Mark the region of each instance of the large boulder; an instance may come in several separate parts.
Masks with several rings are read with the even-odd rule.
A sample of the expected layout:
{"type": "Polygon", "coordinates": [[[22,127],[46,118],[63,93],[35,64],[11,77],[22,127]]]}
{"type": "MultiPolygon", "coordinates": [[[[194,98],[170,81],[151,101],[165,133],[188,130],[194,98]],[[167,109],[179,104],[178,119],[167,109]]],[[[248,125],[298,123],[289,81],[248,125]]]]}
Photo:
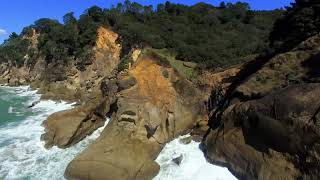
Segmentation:
{"type": "Polygon", "coordinates": [[[102,81],[101,86],[101,90],[82,105],[80,105],[72,109],[59,112],[55,113],[48,117],[48,119],[44,121],[43,125],[45,128],[45,132],[42,136],[41,139],[45,141],[46,148],[50,148],[55,145],[61,148],[65,148],[73,145],[77,143],[87,136],[94,132],[98,128],[104,125],[107,115],[107,113],[111,110],[112,106],[116,101],[116,97],[115,97],[117,90],[116,80],[112,78],[107,78],[102,81]]]}
{"type": "Polygon", "coordinates": [[[154,161],[166,143],[176,137],[189,131],[194,127],[203,119],[206,114],[204,104],[197,89],[188,81],[178,75],[174,69],[166,62],[150,51],[145,50],[130,70],[119,77],[118,82],[121,90],[118,94],[117,107],[110,123],[99,138],[83,152],[74,159],[68,166],[64,175],[69,179],[95,179],[112,180],[117,179],[121,180],[144,179],[151,179],[158,173],[159,167],[154,161]]]}
{"type": "Polygon", "coordinates": [[[209,160],[215,163],[227,166],[235,175],[241,179],[317,179],[320,175],[319,167],[320,155],[320,106],[318,102],[320,101],[320,84],[302,84],[291,86],[273,93],[260,99],[231,105],[224,113],[222,117],[222,125],[217,129],[210,131],[204,142],[205,152],[209,160]]]}

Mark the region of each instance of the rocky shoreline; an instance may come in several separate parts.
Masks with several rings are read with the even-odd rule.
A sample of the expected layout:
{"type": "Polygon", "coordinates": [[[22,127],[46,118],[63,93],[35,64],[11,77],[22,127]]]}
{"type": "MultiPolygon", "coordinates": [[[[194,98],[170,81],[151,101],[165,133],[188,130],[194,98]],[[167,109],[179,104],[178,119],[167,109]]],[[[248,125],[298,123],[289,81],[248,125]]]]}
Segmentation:
{"type": "Polygon", "coordinates": [[[47,131],[42,136],[47,148],[54,146],[66,148],[74,145],[103,125],[108,115],[112,119],[99,138],[74,159],[68,166],[65,172],[66,179],[151,179],[159,173],[159,166],[155,161],[165,144],[181,135],[191,133],[196,140],[202,141],[203,151],[210,162],[227,167],[238,179],[315,179],[320,176],[319,165],[320,156],[319,141],[319,106],[317,102],[320,88],[318,75],[313,68],[318,67],[317,59],[320,52],[320,35],[314,36],[288,52],[277,55],[255,69],[246,69],[246,65],[210,74],[204,74],[201,82],[197,84],[188,80],[165,59],[150,48],[139,49],[133,48],[128,55],[131,61],[126,70],[118,71],[118,65],[120,61],[121,46],[117,43],[118,35],[105,28],[99,28],[97,41],[94,49],[95,55],[91,63],[83,69],[78,69],[76,63],[61,68],[58,64],[45,65],[40,58],[31,70],[26,67],[17,68],[2,64],[0,68],[0,82],[15,85],[31,84],[31,88],[37,88],[44,98],[79,102],[73,109],[52,114],[43,124],[47,131]],[[241,74],[247,71],[255,72],[239,81],[241,74]]]}
{"type": "Polygon", "coordinates": [[[62,67],[51,65],[44,66],[43,61],[39,60],[32,69],[23,68],[3,68],[2,71],[7,71],[1,77],[1,82],[6,82],[11,85],[31,84],[32,88],[38,88],[43,98],[72,101],[77,100],[78,105],[73,109],[52,114],[43,124],[47,131],[40,138],[46,142],[46,149],[55,146],[62,148],[67,148],[77,143],[103,125],[107,115],[112,116],[112,120],[99,138],[82,153],[75,158],[68,166],[65,176],[69,179],[99,179],[108,176],[112,179],[150,179],[158,174],[159,165],[154,161],[166,143],[181,135],[191,132],[193,128],[199,128],[207,118],[205,100],[199,90],[189,81],[183,77],[165,60],[150,49],[133,49],[129,55],[132,63],[128,70],[117,73],[116,69],[119,62],[121,46],[116,43],[117,34],[101,27],[98,31],[98,37],[95,49],[96,55],[91,64],[86,67],[84,71],[77,70],[75,66],[62,67]],[[66,75],[62,81],[58,69],[63,69],[66,75]]]}

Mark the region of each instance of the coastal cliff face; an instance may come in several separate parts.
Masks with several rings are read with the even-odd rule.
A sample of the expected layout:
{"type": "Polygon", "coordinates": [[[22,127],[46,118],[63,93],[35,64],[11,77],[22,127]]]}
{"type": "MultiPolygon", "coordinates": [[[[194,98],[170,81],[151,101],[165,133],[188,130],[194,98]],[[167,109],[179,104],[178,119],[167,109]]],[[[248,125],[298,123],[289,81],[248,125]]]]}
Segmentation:
{"type": "MultiPolygon", "coordinates": [[[[55,95],[57,89],[64,93],[67,91],[64,95],[77,97],[83,103],[73,109],[62,112],[58,112],[52,115],[43,123],[46,128],[46,133],[41,137],[46,143],[46,147],[48,148],[56,145],[61,148],[65,148],[77,143],[87,136],[94,132],[98,128],[104,125],[107,113],[110,111],[110,105],[116,102],[115,95],[117,91],[115,73],[120,57],[121,46],[115,42],[119,36],[115,33],[105,28],[99,28],[96,44],[94,48],[95,55],[93,58],[92,63],[85,67],[84,71],[77,70],[75,66],[71,67],[71,72],[66,81],[59,82],[59,84],[54,83],[46,89],[44,90],[55,95]]],[[[41,92],[45,88],[40,88],[41,92]]]]}
{"type": "MultiPolygon", "coordinates": [[[[93,55],[90,59],[88,64],[79,64],[77,60],[69,62],[66,66],[58,63],[46,63],[44,59],[38,58],[33,66],[28,65],[28,56],[25,57],[25,65],[19,68],[9,64],[2,64],[1,68],[2,74],[0,78],[2,82],[12,86],[28,84],[37,89],[44,99],[62,100],[79,103],[74,109],[56,113],[50,116],[43,124],[47,132],[40,137],[46,142],[46,147],[49,148],[55,145],[61,148],[65,148],[77,143],[103,125],[106,119],[106,115],[109,110],[109,105],[115,102],[114,94],[118,90],[111,87],[115,75],[116,69],[120,60],[121,45],[117,43],[118,35],[112,31],[106,28],[100,27],[97,31],[97,38],[95,47],[92,49],[93,55]],[[112,89],[104,89],[107,83],[112,89]]],[[[30,48],[37,46],[37,37],[40,36],[33,31],[33,35],[27,38],[32,39],[30,48]]]]}
{"type": "Polygon", "coordinates": [[[157,175],[160,166],[154,162],[163,147],[167,142],[180,135],[191,131],[206,115],[204,106],[204,102],[200,100],[200,92],[188,81],[175,72],[168,64],[151,52],[145,50],[139,57],[131,69],[121,75],[118,79],[118,85],[119,91],[117,95],[116,111],[114,111],[111,121],[97,141],[91,145],[71,162],[68,167],[65,174],[68,179],[149,179],[157,175]]]}
{"type": "Polygon", "coordinates": [[[92,51],[94,55],[86,64],[80,64],[77,60],[68,62],[66,66],[56,63],[49,64],[40,58],[35,62],[32,68],[26,65],[19,68],[7,66],[8,73],[2,75],[1,79],[11,85],[31,84],[32,88],[38,88],[43,98],[72,101],[78,102],[73,109],[52,114],[43,124],[45,132],[40,138],[45,141],[46,149],[56,145],[60,148],[67,148],[77,143],[103,125],[108,115],[112,115],[111,121],[98,140],[91,145],[71,162],[66,171],[65,176],[69,179],[104,179],[108,177],[112,179],[150,179],[158,174],[159,165],[154,161],[166,143],[183,134],[189,133],[200,126],[206,126],[207,115],[203,93],[192,83],[179,74],[170,64],[168,60],[160,56],[152,49],[132,49],[127,56],[130,61],[126,69],[122,71],[117,70],[120,59],[121,46],[116,42],[119,38],[117,34],[105,28],[98,28],[96,44],[92,51]]]}
{"type": "MultiPolygon", "coordinates": [[[[39,88],[39,93],[43,94],[42,98],[59,100],[78,101],[84,102],[91,98],[92,94],[99,93],[101,80],[106,77],[110,76],[120,61],[120,57],[121,45],[116,42],[118,35],[107,28],[100,27],[97,31],[97,38],[95,47],[92,50],[92,57],[88,57],[87,64],[79,64],[78,60],[68,62],[66,65],[59,63],[46,63],[43,57],[40,56],[35,62],[33,66],[28,65],[28,56],[25,57],[25,65],[19,68],[15,67],[9,63],[7,64],[2,64],[1,69],[2,74],[0,77],[0,82],[13,86],[29,84],[34,88],[39,88]]],[[[32,39],[30,47],[37,47],[37,38],[38,34],[34,31],[33,35],[28,39],[32,39]]]]}
{"type": "Polygon", "coordinates": [[[320,151],[319,146],[319,94],[320,90],[319,81],[319,76],[316,70],[319,66],[319,58],[320,36],[317,35],[307,40],[288,52],[277,55],[268,61],[253,74],[248,77],[235,88],[224,101],[223,108],[215,112],[222,114],[216,118],[212,118],[210,123],[219,125],[209,131],[203,143],[206,155],[211,162],[225,166],[240,179],[316,179],[320,177],[319,170],[320,151]]]}
{"type": "MultiPolygon", "coordinates": [[[[125,55],[128,61],[120,71],[119,65],[124,61],[119,59],[122,50],[117,33],[102,27],[97,30],[97,39],[90,58],[85,63],[75,60],[63,65],[56,63],[47,63],[40,56],[32,66],[28,63],[29,57],[25,57],[25,65],[18,68],[9,63],[0,64],[0,82],[15,85],[31,84],[32,88],[38,88],[43,98],[78,102],[73,109],[52,114],[43,124],[45,132],[41,137],[47,149],[52,147],[67,148],[79,142],[104,124],[107,117],[112,118],[100,137],[75,158],[68,166],[65,172],[65,178],[72,179],[152,179],[159,172],[159,165],[154,161],[166,143],[180,135],[191,133],[195,140],[202,140],[203,150],[208,160],[213,163],[228,167],[230,171],[240,179],[315,179],[319,178],[320,142],[319,98],[320,89],[319,80],[320,35],[311,37],[290,51],[276,55],[260,66],[239,66],[218,72],[204,72],[193,82],[187,80],[171,62],[154,49],[148,48],[132,48],[129,54],[125,55]],[[246,71],[255,72],[244,78],[242,74],[246,71]]],[[[32,47],[36,48],[38,34],[34,31],[30,38],[32,47]]]]}

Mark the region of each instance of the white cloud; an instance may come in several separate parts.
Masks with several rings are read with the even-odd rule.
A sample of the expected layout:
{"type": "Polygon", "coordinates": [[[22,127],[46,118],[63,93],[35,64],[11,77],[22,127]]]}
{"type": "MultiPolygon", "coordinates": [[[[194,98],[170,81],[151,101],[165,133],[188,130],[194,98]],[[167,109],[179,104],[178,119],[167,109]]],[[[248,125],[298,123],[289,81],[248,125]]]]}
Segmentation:
{"type": "Polygon", "coordinates": [[[6,35],[7,33],[7,31],[5,29],[1,29],[0,27],[0,37],[2,35],[6,35]]]}

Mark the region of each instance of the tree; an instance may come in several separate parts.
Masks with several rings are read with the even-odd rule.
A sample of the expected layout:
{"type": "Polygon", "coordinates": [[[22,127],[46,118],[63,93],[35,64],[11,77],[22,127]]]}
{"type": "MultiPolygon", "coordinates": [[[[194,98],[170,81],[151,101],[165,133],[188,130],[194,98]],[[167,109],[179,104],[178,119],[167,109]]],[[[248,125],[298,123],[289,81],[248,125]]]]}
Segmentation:
{"type": "MultiPolygon", "coordinates": [[[[95,45],[97,36],[97,29],[102,26],[106,26],[120,35],[118,40],[122,45],[122,55],[126,54],[134,47],[150,46],[154,48],[162,49],[165,48],[177,55],[177,58],[183,61],[190,61],[198,63],[200,67],[212,68],[228,66],[247,61],[249,56],[263,52],[268,43],[268,35],[272,28],[274,22],[282,13],[282,11],[251,11],[248,3],[221,3],[220,7],[215,7],[209,4],[201,3],[191,6],[172,3],[168,1],[164,4],[158,4],[156,11],[152,6],[143,6],[138,3],[127,0],[123,3],[119,3],[115,6],[109,9],[103,9],[97,6],[89,7],[77,20],[72,13],[67,13],[63,18],[63,25],[56,20],[45,18],[37,20],[33,25],[26,27],[20,35],[15,35],[8,39],[0,48],[0,59],[7,61],[13,60],[20,63],[26,52],[24,50],[28,48],[22,38],[34,29],[40,34],[38,40],[38,52],[48,63],[58,64],[64,66],[64,63],[76,60],[77,67],[79,67],[82,71],[92,58],[92,50],[95,45]]],[[[317,17],[316,14],[320,12],[314,5],[312,11],[308,8],[311,1],[302,1],[291,7],[291,11],[300,11],[299,9],[307,9],[301,12],[305,20],[298,20],[294,27],[298,27],[303,24],[310,29],[318,28],[315,18],[310,21],[311,17],[317,17]]],[[[276,33],[282,35],[283,28],[276,33]]]]}
{"type": "Polygon", "coordinates": [[[56,20],[51,19],[47,18],[42,18],[36,21],[35,22],[33,26],[30,27],[34,28],[37,32],[42,33],[48,33],[54,28],[57,26],[58,26],[62,25],[56,20]]]}
{"type": "Polygon", "coordinates": [[[92,6],[92,7],[86,10],[87,11],[87,15],[91,17],[93,20],[93,21],[97,22],[101,22],[103,18],[103,11],[100,7],[96,6],[92,6]]]}
{"type": "Polygon", "coordinates": [[[288,50],[292,48],[302,41],[309,37],[314,35],[320,32],[320,0],[296,0],[297,1],[290,6],[292,7],[288,7],[284,16],[275,22],[274,28],[270,35],[270,42],[271,42],[270,46],[275,49],[282,51],[288,50]]]}
{"type": "Polygon", "coordinates": [[[226,5],[224,1],[220,3],[219,8],[224,9],[226,8],[226,5]]]}
{"type": "Polygon", "coordinates": [[[19,36],[16,32],[12,32],[9,36],[9,40],[15,39],[19,37],[19,36]]]}
{"type": "Polygon", "coordinates": [[[64,24],[67,24],[65,25],[69,24],[73,24],[77,22],[77,20],[74,16],[74,14],[75,13],[72,12],[68,13],[63,16],[63,20],[64,24]]]}

